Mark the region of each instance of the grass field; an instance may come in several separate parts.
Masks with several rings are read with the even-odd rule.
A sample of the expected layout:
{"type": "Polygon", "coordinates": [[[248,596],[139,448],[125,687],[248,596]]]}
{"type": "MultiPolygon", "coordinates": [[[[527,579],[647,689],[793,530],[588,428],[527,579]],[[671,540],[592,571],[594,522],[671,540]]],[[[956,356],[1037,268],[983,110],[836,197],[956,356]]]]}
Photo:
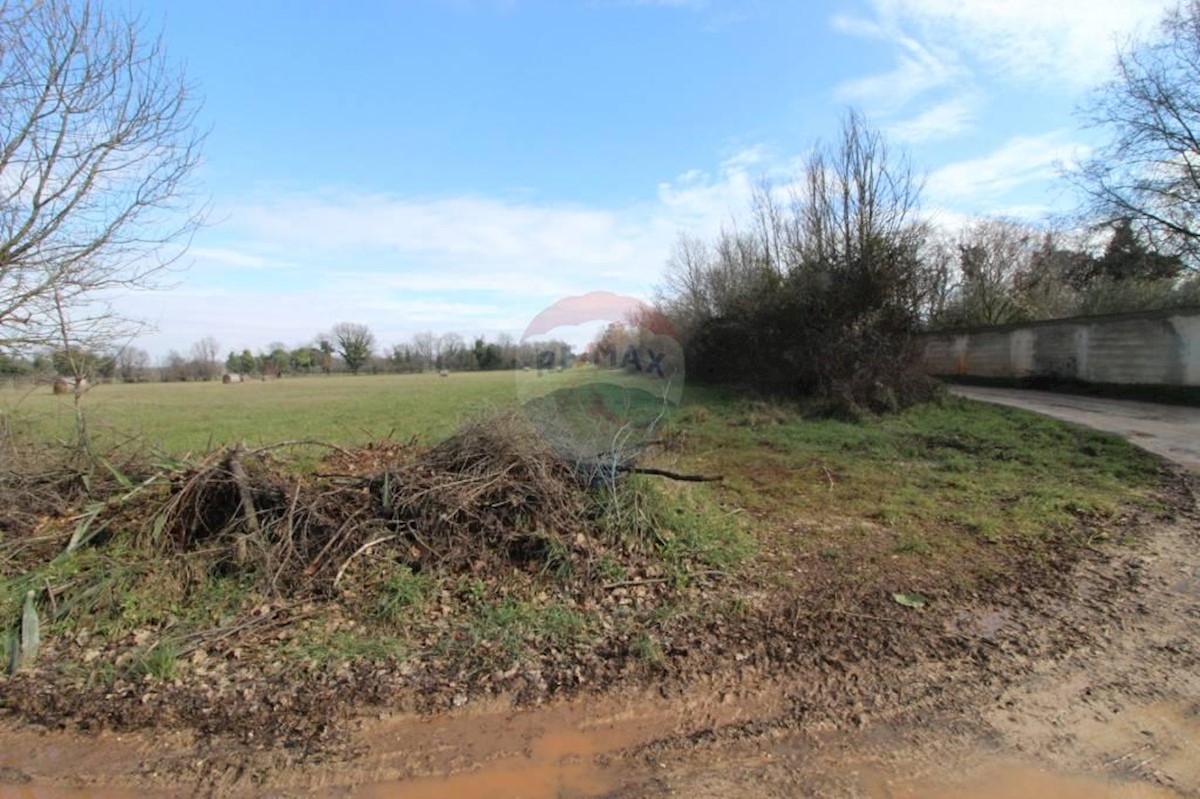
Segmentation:
{"type": "Polygon", "coordinates": [[[687,434],[688,450],[678,456],[680,467],[726,475],[721,491],[760,520],[760,537],[774,536],[784,549],[844,563],[848,571],[861,568],[893,569],[905,561],[944,571],[944,579],[971,581],[976,576],[986,576],[993,554],[1036,547],[1065,534],[1082,543],[1104,540],[1121,527],[1132,506],[1152,507],[1164,474],[1157,459],[1122,439],[1017,410],[951,397],[894,414],[854,422],[806,418],[794,407],[712,396],[683,409],[672,425],[687,434]]]}
{"type": "MultiPolygon", "coordinates": [[[[467,416],[515,406],[519,397],[527,397],[591,379],[594,373],[573,372],[546,374],[507,371],[456,374],[443,378],[434,373],[415,375],[312,376],[224,385],[217,383],[159,383],[98,385],[82,398],[89,428],[101,446],[132,439],[144,446],[177,454],[202,451],[244,440],[250,447],[286,440],[312,438],[344,446],[387,437],[435,441],[453,432],[467,416]]],[[[12,429],[44,439],[71,440],[75,423],[73,397],[53,395],[49,386],[9,385],[0,390],[0,413],[7,414],[12,429]]]]}

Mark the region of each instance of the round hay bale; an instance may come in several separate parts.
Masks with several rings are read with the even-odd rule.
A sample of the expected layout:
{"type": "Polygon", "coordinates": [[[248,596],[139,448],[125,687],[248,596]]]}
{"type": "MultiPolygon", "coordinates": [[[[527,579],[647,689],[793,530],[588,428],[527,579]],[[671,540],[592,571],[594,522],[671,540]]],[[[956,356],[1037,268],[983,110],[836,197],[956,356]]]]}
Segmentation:
{"type": "Polygon", "coordinates": [[[72,393],[72,384],[65,378],[60,377],[54,380],[52,388],[54,395],[64,395],[72,393]]]}
{"type": "Polygon", "coordinates": [[[233,382],[232,376],[227,373],[222,376],[222,384],[229,384],[233,382]]]}
{"type": "Polygon", "coordinates": [[[439,371],[439,376],[444,377],[448,377],[450,372],[446,369],[442,369],[440,370],[439,371]]]}

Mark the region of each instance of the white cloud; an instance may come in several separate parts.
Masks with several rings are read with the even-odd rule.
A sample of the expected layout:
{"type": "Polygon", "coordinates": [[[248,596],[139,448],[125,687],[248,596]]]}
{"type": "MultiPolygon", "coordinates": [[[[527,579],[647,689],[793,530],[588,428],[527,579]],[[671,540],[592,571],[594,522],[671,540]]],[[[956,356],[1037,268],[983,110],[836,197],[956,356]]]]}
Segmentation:
{"type": "Polygon", "coordinates": [[[831,26],[838,31],[853,36],[864,38],[874,38],[884,40],[890,39],[888,31],[880,24],[872,19],[848,14],[836,14],[831,19],[831,26]]]}
{"type": "Polygon", "coordinates": [[[881,43],[892,52],[893,65],[884,72],[847,80],[834,89],[835,99],[857,105],[885,124],[889,133],[908,143],[921,143],[958,136],[987,121],[983,99],[1013,86],[1053,94],[1061,105],[1110,76],[1117,45],[1132,36],[1149,32],[1173,0],[1093,0],[1087,4],[1046,0],[867,0],[868,13],[860,15],[839,14],[831,18],[831,26],[841,33],[881,43]]]}
{"type": "Polygon", "coordinates": [[[1109,75],[1116,42],[1153,24],[1170,4],[1170,0],[1091,0],[1087,4],[1037,0],[872,0],[872,6],[883,28],[909,31],[928,46],[952,48],[998,72],[1005,79],[1033,83],[1064,83],[1075,89],[1087,88],[1109,75]]]}
{"type": "Polygon", "coordinates": [[[973,128],[977,118],[980,103],[977,97],[971,94],[962,94],[932,106],[914,116],[886,125],[885,132],[891,137],[901,142],[910,144],[923,143],[954,137],[973,128]]]}
{"type": "MultiPolygon", "coordinates": [[[[773,157],[762,147],[747,147],[732,153],[713,174],[695,169],[657,185],[657,201],[612,208],[470,196],[425,199],[382,194],[335,192],[277,194],[231,209],[226,233],[253,243],[287,242],[283,257],[317,259],[331,267],[347,261],[346,252],[360,261],[365,251],[381,263],[371,268],[386,273],[384,261],[403,266],[405,278],[413,285],[453,276],[456,288],[472,288],[463,275],[480,275],[479,290],[495,288],[498,275],[550,274],[560,283],[575,282],[599,270],[609,274],[626,274],[644,282],[659,270],[675,231],[681,227],[701,234],[715,231],[734,214],[744,209],[760,174],[784,174],[796,164],[773,157]],[[660,233],[665,226],[672,230],[668,237],[660,233]]],[[[249,244],[244,250],[259,251],[249,244]]]]}
{"type": "Polygon", "coordinates": [[[713,172],[694,170],[659,184],[654,200],[610,208],[475,196],[426,198],[344,191],[270,192],[232,208],[217,209],[224,224],[204,231],[191,253],[195,265],[175,292],[133,295],[122,300],[123,309],[157,324],[161,332],[142,345],[156,352],[186,348],[201,336],[213,335],[229,346],[258,348],[270,341],[300,342],[342,319],[368,324],[382,343],[395,342],[429,326],[440,331],[519,330],[544,307],[565,296],[601,289],[648,298],[655,288],[679,230],[709,236],[746,208],[758,176],[785,173],[795,165],[758,146],[732,152],[713,172]],[[267,269],[282,263],[292,267],[285,273],[267,269]]]}
{"type": "Polygon", "coordinates": [[[230,216],[236,220],[233,226],[269,240],[288,242],[292,246],[336,251],[346,247],[383,249],[396,253],[520,261],[531,259],[601,262],[620,255],[611,250],[618,221],[612,212],[562,206],[556,207],[509,203],[491,198],[459,197],[424,200],[386,195],[343,193],[281,195],[234,209],[230,216]]]}
{"type": "Polygon", "coordinates": [[[925,197],[932,206],[961,209],[966,208],[974,212],[992,212],[1008,193],[1015,189],[1054,178],[1062,165],[1068,165],[1085,156],[1087,151],[1084,146],[1072,140],[1066,132],[1058,131],[1039,135],[1014,137],[987,155],[948,164],[934,171],[925,184],[925,197]]]}
{"type": "Polygon", "coordinates": [[[528,273],[482,270],[474,273],[450,272],[443,270],[414,270],[396,274],[374,274],[363,275],[364,279],[369,279],[382,289],[404,292],[443,292],[459,294],[464,292],[491,293],[503,296],[513,294],[556,298],[570,294],[578,288],[567,281],[542,278],[531,280],[528,273]]]}
{"type": "Polygon", "coordinates": [[[964,76],[963,70],[951,53],[939,52],[902,32],[899,28],[872,24],[855,27],[849,26],[843,21],[841,30],[885,38],[899,48],[896,66],[888,72],[847,81],[835,88],[834,95],[838,101],[863,106],[875,113],[894,113],[925,93],[961,81],[964,76]]]}
{"type": "Polygon", "coordinates": [[[280,268],[290,266],[289,264],[273,260],[262,256],[227,248],[215,247],[193,247],[188,252],[188,256],[193,259],[212,262],[230,266],[254,269],[280,268]]]}
{"type": "Polygon", "coordinates": [[[836,15],[831,22],[835,29],[847,34],[890,42],[897,50],[897,65],[887,73],[849,81],[837,89],[839,99],[862,103],[874,110],[892,110],[954,80],[969,80],[972,66],[1005,82],[1054,86],[1077,92],[1099,83],[1110,74],[1116,45],[1132,35],[1149,30],[1170,4],[1170,0],[1093,0],[1087,4],[1045,0],[870,0],[871,17],[836,15]]]}

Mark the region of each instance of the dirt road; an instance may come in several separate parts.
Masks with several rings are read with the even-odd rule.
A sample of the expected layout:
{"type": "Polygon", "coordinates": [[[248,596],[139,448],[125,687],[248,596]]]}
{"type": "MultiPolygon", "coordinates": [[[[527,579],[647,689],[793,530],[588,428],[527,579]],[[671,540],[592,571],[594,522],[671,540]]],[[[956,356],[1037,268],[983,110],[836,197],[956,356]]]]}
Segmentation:
{"type": "Polygon", "coordinates": [[[1029,390],[965,386],[954,386],[950,390],[957,395],[976,400],[1015,407],[1040,413],[1065,421],[1124,436],[1137,446],[1181,464],[1194,471],[1200,472],[1200,408],[1166,405],[1136,401],[1107,399],[1029,390]]]}

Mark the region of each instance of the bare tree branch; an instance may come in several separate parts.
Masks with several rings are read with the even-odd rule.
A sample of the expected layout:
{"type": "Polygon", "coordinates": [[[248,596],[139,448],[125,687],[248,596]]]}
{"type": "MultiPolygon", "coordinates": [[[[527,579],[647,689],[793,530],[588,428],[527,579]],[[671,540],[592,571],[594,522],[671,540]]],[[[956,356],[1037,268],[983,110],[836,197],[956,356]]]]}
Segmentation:
{"type": "Polygon", "coordinates": [[[108,15],[93,0],[31,0],[0,4],[0,158],[0,349],[16,350],[49,343],[83,345],[86,328],[109,334],[119,320],[103,302],[116,291],[150,287],[182,254],[207,209],[195,203],[189,181],[198,162],[203,134],[197,130],[195,93],[167,60],[161,38],[147,36],[139,20],[108,15]]]}
{"type": "Polygon", "coordinates": [[[1165,16],[1157,38],[1133,44],[1118,54],[1116,77],[1101,89],[1085,112],[1090,125],[1111,131],[1111,140],[1071,175],[1075,182],[1086,194],[1089,213],[1105,224],[1128,219],[1153,250],[1183,256],[1193,269],[1200,265],[1200,0],[1187,0],[1165,16]]]}

